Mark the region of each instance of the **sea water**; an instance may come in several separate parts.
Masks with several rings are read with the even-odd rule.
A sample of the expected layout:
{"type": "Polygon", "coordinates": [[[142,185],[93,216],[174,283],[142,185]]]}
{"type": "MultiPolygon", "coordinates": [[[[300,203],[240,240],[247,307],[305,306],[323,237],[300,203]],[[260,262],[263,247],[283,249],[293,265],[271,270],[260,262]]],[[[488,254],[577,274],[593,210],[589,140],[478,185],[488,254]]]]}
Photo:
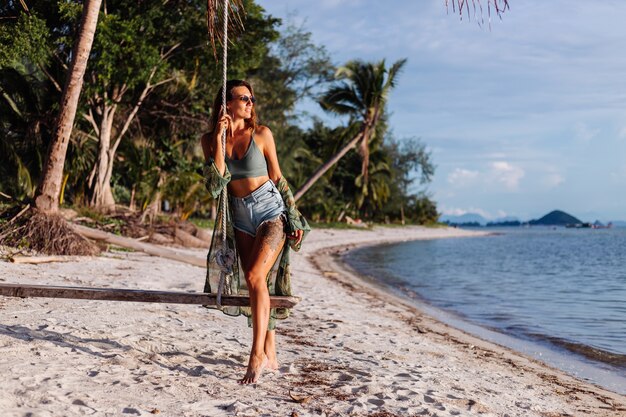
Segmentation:
{"type": "Polygon", "coordinates": [[[359,249],[346,254],[346,261],[358,271],[423,305],[434,307],[432,312],[440,318],[477,335],[534,356],[577,376],[621,393],[626,393],[626,228],[600,229],[532,228],[483,229],[494,233],[490,236],[414,241],[359,249]]]}

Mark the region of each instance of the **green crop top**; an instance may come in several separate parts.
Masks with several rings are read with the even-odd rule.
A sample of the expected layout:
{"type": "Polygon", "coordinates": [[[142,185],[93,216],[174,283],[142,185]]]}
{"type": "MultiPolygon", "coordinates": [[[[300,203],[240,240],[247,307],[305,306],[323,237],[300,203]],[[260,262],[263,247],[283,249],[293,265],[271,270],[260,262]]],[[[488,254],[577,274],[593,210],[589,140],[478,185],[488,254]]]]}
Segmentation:
{"type": "Polygon", "coordinates": [[[235,180],[247,178],[251,178],[265,176],[269,176],[266,161],[262,153],[254,141],[254,133],[252,133],[249,146],[246,152],[242,158],[237,160],[226,157],[225,162],[232,176],[230,180],[235,180]]]}

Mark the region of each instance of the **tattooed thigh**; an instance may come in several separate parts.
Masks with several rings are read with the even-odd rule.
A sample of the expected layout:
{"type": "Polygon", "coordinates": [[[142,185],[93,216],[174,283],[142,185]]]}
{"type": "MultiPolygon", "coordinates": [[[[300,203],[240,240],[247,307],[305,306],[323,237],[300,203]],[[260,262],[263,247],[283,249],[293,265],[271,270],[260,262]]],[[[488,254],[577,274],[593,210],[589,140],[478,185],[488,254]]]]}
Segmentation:
{"type": "Polygon", "coordinates": [[[276,251],[281,249],[286,237],[285,232],[285,223],[283,217],[280,216],[276,218],[262,223],[257,231],[257,237],[261,237],[262,247],[265,249],[269,249],[272,251],[276,251]]]}

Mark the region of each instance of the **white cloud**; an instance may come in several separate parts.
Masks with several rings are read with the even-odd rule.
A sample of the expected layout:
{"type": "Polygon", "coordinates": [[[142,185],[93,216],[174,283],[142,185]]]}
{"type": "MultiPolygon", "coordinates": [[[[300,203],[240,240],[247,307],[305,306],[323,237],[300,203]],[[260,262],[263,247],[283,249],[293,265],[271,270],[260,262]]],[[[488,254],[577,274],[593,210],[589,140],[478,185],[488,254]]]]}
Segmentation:
{"type": "Polygon", "coordinates": [[[318,7],[327,10],[333,9],[337,9],[341,7],[345,8],[349,6],[350,7],[358,7],[361,2],[360,0],[319,0],[317,3],[318,7]]]}
{"type": "Polygon", "coordinates": [[[588,125],[579,122],[574,126],[575,138],[579,140],[584,142],[588,142],[597,137],[600,132],[600,129],[591,129],[588,125]]]}
{"type": "Polygon", "coordinates": [[[626,183],[626,167],[621,167],[621,168],[617,170],[610,173],[610,177],[613,183],[621,185],[625,183],[626,183]]]}
{"type": "Polygon", "coordinates": [[[618,133],[618,137],[621,139],[625,139],[626,137],[626,126],[625,126],[621,128],[618,133]]]}
{"type": "Polygon", "coordinates": [[[565,178],[561,175],[557,173],[551,173],[544,177],[543,182],[546,186],[550,188],[554,188],[564,183],[565,182],[565,178]]]}
{"type": "Polygon", "coordinates": [[[497,161],[492,163],[491,162],[488,178],[490,182],[495,182],[503,184],[508,190],[515,190],[518,188],[520,180],[524,177],[525,173],[523,169],[513,165],[505,161],[497,161]]]}
{"type": "Polygon", "coordinates": [[[502,217],[499,211],[497,216],[494,216],[490,213],[480,208],[472,207],[467,208],[449,207],[442,205],[440,208],[441,213],[445,215],[459,216],[470,213],[473,214],[478,214],[488,220],[493,219],[496,217],[502,217]]]}
{"type": "Polygon", "coordinates": [[[498,210],[496,213],[496,218],[501,218],[508,217],[508,213],[502,210],[498,210]]]}
{"type": "Polygon", "coordinates": [[[479,174],[477,171],[473,171],[461,168],[455,168],[448,176],[447,180],[451,184],[455,186],[466,186],[474,182],[478,178],[479,174]]]}
{"type": "MultiPolygon", "coordinates": [[[[626,114],[623,109],[626,98],[626,54],[617,54],[626,35],[623,17],[626,13],[626,2],[614,0],[603,2],[529,1],[519,2],[501,20],[494,18],[491,30],[446,12],[444,0],[410,1],[391,9],[388,2],[357,0],[321,0],[317,2],[296,2],[288,0],[258,0],[271,13],[282,18],[284,10],[297,9],[307,20],[306,30],[311,30],[315,42],[326,46],[334,62],[339,65],[353,58],[375,61],[385,58],[388,64],[403,56],[409,59],[389,100],[389,123],[399,137],[417,136],[430,146],[438,169],[432,184],[439,203],[457,207],[479,206],[494,212],[500,207],[519,217],[519,210],[538,215],[552,190],[559,192],[559,201],[569,201],[569,210],[576,210],[587,203],[580,195],[581,184],[598,171],[606,181],[594,181],[594,189],[598,190],[597,206],[615,207],[616,201],[626,208],[626,197],[618,197],[610,187],[626,183],[620,169],[626,149],[626,114]],[[586,177],[572,166],[584,166],[590,170],[586,177]],[[489,162],[508,161],[492,166],[489,162]]],[[[313,102],[310,112],[339,124],[345,119],[326,116],[313,102]]]]}

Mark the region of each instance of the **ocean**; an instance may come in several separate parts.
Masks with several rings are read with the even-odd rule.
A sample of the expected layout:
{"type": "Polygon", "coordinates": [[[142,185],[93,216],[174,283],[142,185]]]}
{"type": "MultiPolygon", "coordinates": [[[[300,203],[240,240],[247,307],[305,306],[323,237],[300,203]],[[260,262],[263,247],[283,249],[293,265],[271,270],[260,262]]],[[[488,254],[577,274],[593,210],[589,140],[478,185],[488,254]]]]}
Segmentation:
{"type": "Polygon", "coordinates": [[[410,299],[429,314],[476,335],[533,356],[578,377],[620,393],[626,394],[626,228],[599,229],[533,228],[480,229],[493,232],[491,236],[414,241],[358,249],[348,253],[345,259],[355,270],[387,286],[390,290],[410,299]]]}

